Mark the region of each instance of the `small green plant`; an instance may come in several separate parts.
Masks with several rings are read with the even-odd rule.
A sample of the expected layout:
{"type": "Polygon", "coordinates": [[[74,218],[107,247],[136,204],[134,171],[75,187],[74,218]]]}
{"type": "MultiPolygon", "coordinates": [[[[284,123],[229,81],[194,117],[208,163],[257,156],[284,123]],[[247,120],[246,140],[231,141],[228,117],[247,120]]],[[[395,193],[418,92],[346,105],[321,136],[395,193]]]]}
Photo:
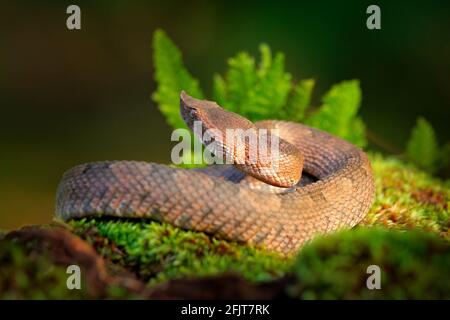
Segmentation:
{"type": "Polygon", "coordinates": [[[438,157],[438,145],[435,134],[434,130],[430,123],[423,118],[418,118],[416,126],[412,130],[410,138],[407,145],[407,154],[410,160],[412,160],[418,166],[431,172],[435,170],[438,157]]]}
{"type": "Polygon", "coordinates": [[[197,80],[192,77],[183,65],[181,52],[179,50],[165,34],[164,32],[159,30],[155,32],[153,41],[154,45],[153,57],[155,66],[155,79],[158,84],[158,90],[153,94],[152,98],[159,104],[159,108],[166,118],[167,122],[174,128],[187,128],[179,114],[179,95],[181,90],[185,90],[200,100],[203,96],[197,80]]]}
{"type": "Polygon", "coordinates": [[[415,126],[412,130],[407,146],[406,151],[408,159],[420,168],[432,173],[436,172],[440,168],[448,164],[450,152],[450,147],[449,145],[439,148],[438,142],[433,127],[427,120],[422,117],[419,117],[415,126]]]}
{"type": "MultiPolygon", "coordinates": [[[[254,121],[265,119],[278,119],[298,122],[302,122],[337,135],[352,142],[361,147],[366,146],[365,127],[363,121],[357,115],[361,100],[361,91],[357,80],[345,81],[335,85],[323,96],[321,106],[317,108],[311,108],[311,97],[315,82],[311,79],[301,80],[294,84],[291,74],[285,71],[284,60],[284,55],[278,51],[273,58],[269,45],[263,44],[259,48],[261,56],[259,63],[248,52],[241,52],[228,60],[228,69],[224,75],[215,74],[213,81],[213,99],[227,109],[240,114],[254,121]]],[[[153,43],[156,74],[155,78],[158,85],[157,91],[153,94],[153,98],[166,118],[169,124],[176,128],[185,127],[179,113],[179,94],[181,90],[185,90],[194,97],[203,98],[204,96],[197,80],[191,76],[183,65],[181,53],[164,32],[159,30],[154,33],[153,43]]]]}
{"type": "Polygon", "coordinates": [[[259,120],[283,116],[292,86],[291,83],[292,76],[284,71],[284,55],[278,52],[273,60],[269,45],[263,44],[260,46],[261,60],[257,67],[255,59],[246,52],[240,52],[234,57],[228,60],[229,71],[223,76],[216,74],[214,78],[214,99],[220,104],[227,107],[231,111],[238,113],[254,121],[259,120]]]}

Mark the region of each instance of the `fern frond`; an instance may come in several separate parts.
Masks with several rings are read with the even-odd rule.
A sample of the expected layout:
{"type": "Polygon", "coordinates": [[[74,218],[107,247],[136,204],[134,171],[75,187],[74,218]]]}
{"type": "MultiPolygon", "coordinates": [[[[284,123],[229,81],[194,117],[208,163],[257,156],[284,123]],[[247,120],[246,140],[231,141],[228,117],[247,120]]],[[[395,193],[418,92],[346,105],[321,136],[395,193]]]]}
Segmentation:
{"type": "MultiPolygon", "coordinates": [[[[274,59],[267,64],[264,71],[259,73],[258,82],[254,91],[253,103],[249,105],[248,109],[252,114],[252,119],[257,120],[272,118],[276,119],[280,117],[282,108],[286,104],[287,98],[292,86],[291,75],[284,71],[284,55],[281,53],[277,53],[274,59]]],[[[261,46],[260,51],[261,51],[262,61],[264,60],[264,51],[265,46],[261,46]]]]}
{"type": "Polygon", "coordinates": [[[251,92],[256,84],[257,78],[255,70],[255,60],[246,52],[240,52],[237,56],[229,59],[228,61],[229,69],[225,77],[227,90],[227,98],[223,106],[234,112],[240,113],[240,114],[245,116],[245,109],[249,103],[249,92],[251,92]]]}
{"type": "MultiPolygon", "coordinates": [[[[213,79],[213,99],[222,106],[253,121],[265,119],[280,119],[297,122],[304,121],[309,125],[313,126],[344,138],[362,147],[366,145],[365,128],[363,121],[357,115],[361,99],[359,84],[356,80],[343,82],[332,87],[322,100],[322,106],[310,116],[305,117],[311,102],[311,97],[315,82],[311,79],[302,80],[293,86],[291,74],[285,71],[284,55],[279,52],[273,56],[270,47],[264,43],[259,46],[260,58],[259,62],[247,52],[241,52],[228,60],[228,69],[223,76],[216,74],[213,79]]],[[[158,85],[157,91],[153,94],[153,98],[168,121],[174,128],[186,127],[179,114],[179,94],[181,90],[185,90],[190,94],[198,98],[203,98],[198,81],[192,77],[183,65],[181,53],[163,31],[159,30],[155,33],[153,42],[154,46],[155,78],[158,85]]]]}
{"type": "Polygon", "coordinates": [[[182,55],[180,51],[162,30],[158,30],[154,33],[153,44],[153,55],[155,71],[155,79],[158,85],[157,91],[152,96],[153,100],[157,103],[161,111],[164,115],[168,123],[174,128],[187,128],[180,115],[179,108],[179,95],[181,90],[185,90],[191,95],[199,99],[204,98],[197,79],[191,76],[183,64],[182,55]]]}
{"type": "Polygon", "coordinates": [[[315,81],[312,79],[306,79],[298,82],[293,88],[289,96],[286,104],[283,109],[283,119],[296,122],[300,122],[305,119],[305,115],[307,110],[310,105],[312,93],[314,87],[315,81]]]}
{"type": "Polygon", "coordinates": [[[224,106],[227,102],[227,86],[226,82],[222,76],[218,74],[215,74],[213,80],[213,100],[216,101],[219,105],[224,106]]]}
{"type": "Polygon", "coordinates": [[[285,105],[288,94],[291,88],[291,74],[284,72],[284,55],[278,52],[273,60],[270,48],[267,44],[262,44],[259,49],[261,57],[257,68],[255,59],[246,52],[239,53],[234,57],[229,59],[228,64],[229,69],[226,73],[225,77],[216,76],[214,79],[214,95],[223,106],[232,111],[237,112],[253,121],[269,118],[279,118],[281,108],[285,105]]]}
{"type": "Polygon", "coordinates": [[[323,104],[319,109],[306,120],[306,123],[312,126],[323,130],[341,137],[361,147],[366,146],[365,132],[364,124],[360,118],[356,117],[360,105],[361,97],[361,92],[358,80],[351,80],[342,82],[333,86],[322,99],[323,104]]]}
{"type": "Polygon", "coordinates": [[[434,130],[430,123],[421,116],[417,121],[416,126],[412,130],[411,135],[407,144],[407,154],[409,159],[421,168],[431,172],[435,171],[437,162],[439,158],[439,150],[434,130]]]}

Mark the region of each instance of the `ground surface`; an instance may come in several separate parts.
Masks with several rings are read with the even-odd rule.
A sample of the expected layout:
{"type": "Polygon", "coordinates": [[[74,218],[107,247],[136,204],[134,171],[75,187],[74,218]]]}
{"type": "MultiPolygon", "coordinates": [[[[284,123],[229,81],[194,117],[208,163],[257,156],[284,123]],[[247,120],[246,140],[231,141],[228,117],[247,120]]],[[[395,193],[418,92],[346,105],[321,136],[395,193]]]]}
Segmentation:
{"type": "Polygon", "coordinates": [[[316,239],[302,249],[297,256],[286,258],[265,251],[211,238],[203,234],[185,231],[163,224],[140,220],[124,220],[90,219],[73,221],[66,225],[37,226],[3,234],[0,243],[0,298],[182,298],[266,298],[283,297],[312,299],[319,298],[450,298],[450,280],[447,274],[450,269],[450,183],[439,180],[394,158],[384,158],[377,154],[370,154],[378,188],[375,202],[365,220],[356,228],[316,239]],[[66,286],[66,267],[70,264],[79,264],[84,275],[82,290],[68,290],[66,286]],[[366,286],[368,265],[377,265],[382,269],[381,290],[368,290],[366,286]]]}

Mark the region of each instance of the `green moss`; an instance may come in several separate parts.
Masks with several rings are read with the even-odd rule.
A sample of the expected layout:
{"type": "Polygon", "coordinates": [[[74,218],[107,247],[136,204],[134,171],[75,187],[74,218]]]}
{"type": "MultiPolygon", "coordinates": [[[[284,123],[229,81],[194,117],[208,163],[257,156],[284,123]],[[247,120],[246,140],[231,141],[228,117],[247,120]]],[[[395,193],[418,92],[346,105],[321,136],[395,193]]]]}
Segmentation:
{"type": "Polygon", "coordinates": [[[379,226],[391,229],[398,229],[402,230],[419,229],[433,232],[447,239],[450,239],[450,213],[449,209],[450,205],[450,185],[449,181],[444,182],[424,172],[417,169],[413,165],[406,164],[393,157],[385,158],[378,154],[371,154],[370,157],[374,173],[376,184],[376,196],[374,204],[362,224],[379,226]]]}
{"type": "Polygon", "coordinates": [[[209,237],[205,234],[178,229],[170,225],[147,221],[130,221],[85,219],[70,223],[79,235],[86,238],[104,256],[134,271],[142,279],[155,283],[174,278],[212,275],[230,271],[239,273],[249,280],[262,281],[273,279],[282,275],[290,268],[292,261],[277,254],[209,237]],[[111,250],[111,244],[118,246],[121,250],[111,250]]]}
{"type": "Polygon", "coordinates": [[[320,237],[303,248],[295,264],[294,271],[298,279],[298,283],[289,289],[291,296],[307,299],[434,299],[450,298],[450,282],[447,274],[450,269],[450,248],[448,243],[432,233],[414,231],[408,232],[390,231],[377,228],[366,229],[359,229],[340,232],[327,237],[320,237]],[[381,290],[368,290],[366,283],[367,279],[372,273],[368,274],[367,267],[371,265],[380,266],[381,290]]]}

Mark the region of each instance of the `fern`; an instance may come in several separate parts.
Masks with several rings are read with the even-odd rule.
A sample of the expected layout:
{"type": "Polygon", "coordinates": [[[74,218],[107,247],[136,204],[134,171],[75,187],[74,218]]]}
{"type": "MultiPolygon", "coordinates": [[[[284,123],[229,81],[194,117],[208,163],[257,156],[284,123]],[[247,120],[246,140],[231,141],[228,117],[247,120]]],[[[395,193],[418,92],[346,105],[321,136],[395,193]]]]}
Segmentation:
{"type": "Polygon", "coordinates": [[[308,79],[299,81],[297,85],[294,86],[288,99],[287,103],[283,109],[282,118],[290,121],[299,122],[305,119],[306,112],[310,104],[312,91],[316,82],[312,79],[308,79]]]}
{"type": "MultiPolygon", "coordinates": [[[[302,121],[310,125],[329,132],[348,140],[362,147],[366,145],[365,126],[361,118],[356,115],[360,106],[361,94],[358,80],[346,81],[336,85],[323,97],[321,107],[311,113],[310,106],[312,93],[315,83],[312,79],[301,80],[294,84],[290,73],[285,71],[284,55],[279,52],[273,56],[268,45],[264,44],[259,46],[260,56],[259,62],[247,52],[241,52],[228,60],[228,69],[224,75],[216,74],[213,79],[213,99],[229,110],[240,114],[254,121],[265,119],[278,119],[298,122],[302,121]]],[[[153,97],[168,121],[174,128],[185,127],[179,113],[179,92],[184,89],[191,95],[198,98],[203,97],[197,80],[192,77],[183,65],[180,51],[176,47],[162,31],[156,31],[154,38],[154,56],[158,88],[153,97]]]]}
{"type": "Polygon", "coordinates": [[[284,72],[284,55],[278,52],[273,59],[270,48],[265,44],[261,44],[260,49],[261,59],[257,67],[255,59],[246,52],[242,52],[233,57],[228,60],[229,69],[225,76],[216,75],[214,78],[214,99],[220,104],[227,107],[231,111],[236,112],[253,121],[270,118],[277,118],[286,102],[291,86],[291,74],[284,72]]]}
{"type": "Polygon", "coordinates": [[[407,155],[409,159],[421,168],[433,173],[437,168],[437,163],[440,157],[437,140],[436,139],[434,130],[430,123],[420,116],[417,121],[416,125],[413,129],[407,145],[407,155]]]}
{"type": "Polygon", "coordinates": [[[314,127],[319,128],[348,140],[362,147],[366,145],[365,132],[365,127],[363,121],[356,115],[359,108],[361,99],[361,92],[359,87],[359,83],[356,79],[351,81],[345,81],[333,86],[323,98],[322,101],[323,105],[310,117],[306,119],[306,123],[314,127]]]}
{"type": "Polygon", "coordinates": [[[153,55],[155,70],[155,79],[158,85],[157,91],[152,96],[153,100],[159,105],[160,110],[164,115],[168,123],[175,128],[186,128],[185,124],[180,115],[179,108],[179,95],[182,90],[186,90],[189,94],[199,98],[203,97],[198,80],[192,77],[183,65],[181,52],[179,50],[162,30],[158,30],[154,33],[153,44],[153,55]]]}

